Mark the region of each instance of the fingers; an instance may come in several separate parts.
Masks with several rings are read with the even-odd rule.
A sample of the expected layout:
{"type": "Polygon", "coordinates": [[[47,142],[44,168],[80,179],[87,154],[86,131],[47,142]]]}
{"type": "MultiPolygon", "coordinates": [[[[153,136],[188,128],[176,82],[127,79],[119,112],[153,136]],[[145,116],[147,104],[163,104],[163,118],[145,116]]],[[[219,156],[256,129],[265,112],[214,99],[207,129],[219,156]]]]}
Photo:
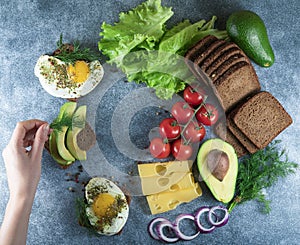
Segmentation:
{"type": "Polygon", "coordinates": [[[21,122],[18,122],[14,130],[11,140],[11,144],[12,144],[18,148],[23,147],[24,140],[27,133],[30,132],[32,133],[33,130],[37,130],[40,126],[46,123],[46,122],[40,120],[34,119],[30,120],[24,121],[21,122]]]}
{"type": "Polygon", "coordinates": [[[42,158],[42,154],[45,142],[46,142],[51,131],[49,125],[50,124],[45,123],[41,125],[37,130],[34,141],[32,147],[31,152],[31,156],[36,159],[40,159],[42,158]]]}

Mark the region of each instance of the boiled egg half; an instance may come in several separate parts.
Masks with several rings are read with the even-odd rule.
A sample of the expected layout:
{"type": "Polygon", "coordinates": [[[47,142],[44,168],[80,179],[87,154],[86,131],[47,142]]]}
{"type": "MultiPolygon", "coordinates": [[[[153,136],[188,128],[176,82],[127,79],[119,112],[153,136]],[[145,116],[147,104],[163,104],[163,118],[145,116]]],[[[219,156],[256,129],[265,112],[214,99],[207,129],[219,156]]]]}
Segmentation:
{"type": "Polygon", "coordinates": [[[85,191],[85,195],[87,202],[86,210],[86,214],[91,224],[99,234],[111,236],[116,234],[120,232],[125,224],[127,220],[129,212],[129,206],[125,195],[121,189],[115,184],[111,181],[105,178],[95,177],[90,180],[86,186],[85,191]]]}
{"type": "Polygon", "coordinates": [[[35,66],[34,70],[35,74],[39,79],[42,86],[47,92],[53,96],[63,98],[71,99],[75,99],[84,96],[90,92],[99,84],[103,77],[104,72],[101,63],[97,60],[92,61],[88,62],[81,60],[76,61],[72,64],[68,64],[53,56],[46,55],[42,55],[38,60],[35,66]]]}

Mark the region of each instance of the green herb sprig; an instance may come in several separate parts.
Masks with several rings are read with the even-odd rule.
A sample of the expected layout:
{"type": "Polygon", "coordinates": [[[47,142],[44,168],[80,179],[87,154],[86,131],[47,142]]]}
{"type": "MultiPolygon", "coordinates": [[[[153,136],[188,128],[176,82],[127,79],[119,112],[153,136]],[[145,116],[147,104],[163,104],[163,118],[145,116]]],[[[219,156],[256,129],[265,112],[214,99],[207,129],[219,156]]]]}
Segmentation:
{"type": "Polygon", "coordinates": [[[86,214],[86,209],[87,205],[84,199],[82,198],[77,198],[76,201],[76,214],[79,224],[83,227],[87,228],[89,232],[91,232],[92,233],[90,234],[99,235],[96,231],[94,227],[91,225],[89,220],[86,214]]]}
{"type": "Polygon", "coordinates": [[[80,128],[84,128],[85,126],[86,121],[84,120],[79,116],[71,116],[65,115],[60,119],[61,118],[57,118],[50,124],[50,128],[55,130],[60,131],[62,130],[62,127],[67,126],[65,127],[72,128],[76,128],[74,127],[80,128]]]}
{"type": "Polygon", "coordinates": [[[66,44],[63,43],[63,38],[61,33],[59,41],[57,43],[57,50],[58,50],[57,54],[54,54],[54,58],[55,57],[66,63],[70,63],[73,64],[78,60],[83,60],[89,62],[96,60],[98,60],[100,56],[93,52],[88,48],[80,48],[80,44],[79,41],[76,41],[72,44],[73,48],[72,50],[66,49],[66,44]]]}
{"type": "Polygon", "coordinates": [[[258,201],[263,204],[262,211],[264,213],[268,213],[271,211],[270,204],[270,200],[267,200],[265,195],[263,192],[264,189],[272,186],[277,180],[295,172],[298,165],[297,163],[289,161],[285,150],[278,150],[279,139],[273,142],[263,150],[261,150],[250,156],[242,160],[239,165],[239,169],[238,174],[236,188],[236,195],[234,199],[230,202],[228,207],[229,213],[237,205],[247,201],[256,199],[258,201]]]}

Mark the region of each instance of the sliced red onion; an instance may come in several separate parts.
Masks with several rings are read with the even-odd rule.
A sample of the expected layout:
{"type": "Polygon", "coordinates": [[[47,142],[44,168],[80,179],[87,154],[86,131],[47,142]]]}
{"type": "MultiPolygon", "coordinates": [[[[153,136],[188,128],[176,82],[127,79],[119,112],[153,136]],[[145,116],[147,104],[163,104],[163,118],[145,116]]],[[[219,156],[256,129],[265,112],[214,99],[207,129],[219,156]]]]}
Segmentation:
{"type": "Polygon", "coordinates": [[[220,227],[224,225],[228,222],[229,218],[229,214],[228,209],[222,206],[215,206],[211,208],[208,213],[208,219],[211,224],[217,227],[220,227]],[[215,211],[218,211],[216,210],[220,210],[225,213],[222,219],[219,218],[221,217],[218,217],[215,211]],[[216,221],[213,217],[211,216],[215,216],[216,217],[216,221]]]}
{"type": "Polygon", "coordinates": [[[176,235],[175,229],[173,225],[170,221],[161,221],[156,227],[157,235],[160,239],[161,240],[165,242],[171,243],[176,242],[179,240],[179,237],[168,237],[164,232],[164,228],[167,227],[168,227],[173,230],[176,235]]]}
{"type": "Polygon", "coordinates": [[[182,214],[178,216],[177,217],[173,225],[174,225],[174,229],[176,234],[180,239],[189,241],[197,237],[200,233],[199,229],[195,234],[191,235],[185,235],[180,229],[179,223],[184,219],[189,219],[195,221],[195,217],[193,215],[189,214],[182,214]]]}
{"type": "Polygon", "coordinates": [[[213,231],[216,228],[213,224],[212,226],[207,228],[208,227],[204,227],[201,223],[200,219],[202,214],[210,211],[210,208],[205,206],[204,206],[200,208],[199,208],[196,213],[195,216],[195,222],[198,228],[201,233],[209,233],[213,231]]]}
{"type": "Polygon", "coordinates": [[[154,219],[149,223],[148,227],[148,231],[151,237],[156,240],[160,240],[160,239],[157,235],[154,229],[154,225],[159,222],[169,221],[166,218],[158,217],[154,219]]]}

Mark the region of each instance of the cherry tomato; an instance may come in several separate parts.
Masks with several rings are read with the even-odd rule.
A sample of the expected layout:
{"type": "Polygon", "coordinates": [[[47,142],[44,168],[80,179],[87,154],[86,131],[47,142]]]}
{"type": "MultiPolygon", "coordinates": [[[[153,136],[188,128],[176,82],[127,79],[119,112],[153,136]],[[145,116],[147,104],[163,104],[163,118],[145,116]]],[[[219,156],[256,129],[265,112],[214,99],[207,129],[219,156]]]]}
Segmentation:
{"type": "Polygon", "coordinates": [[[177,119],[171,118],[167,118],[163,120],[162,121],[159,126],[160,135],[164,138],[166,138],[170,140],[175,139],[180,136],[181,129],[180,126],[176,120],[177,119]]]}
{"type": "Polygon", "coordinates": [[[184,101],[181,101],[174,104],[171,110],[171,113],[173,116],[178,122],[178,123],[183,124],[187,123],[193,116],[194,112],[193,110],[188,103],[184,101]]]}
{"type": "Polygon", "coordinates": [[[200,88],[194,88],[190,86],[186,87],[183,93],[183,97],[186,102],[192,106],[196,106],[200,105],[203,101],[206,95],[204,90],[200,88]]]}
{"type": "Polygon", "coordinates": [[[205,136],[206,132],[205,128],[201,123],[194,121],[192,121],[186,128],[183,133],[186,140],[193,143],[202,141],[205,136]]]}
{"type": "Polygon", "coordinates": [[[218,112],[215,106],[211,104],[208,103],[204,105],[197,111],[196,116],[197,120],[203,124],[209,126],[210,126],[216,123],[218,119],[218,112]]]}
{"type": "Polygon", "coordinates": [[[184,161],[182,160],[187,160],[192,156],[193,150],[190,144],[185,144],[183,140],[181,139],[177,139],[172,143],[172,147],[171,152],[172,150],[172,154],[177,160],[184,161]]]}
{"type": "Polygon", "coordinates": [[[160,138],[153,138],[150,143],[150,147],[149,148],[150,152],[153,157],[158,158],[160,159],[165,158],[169,156],[171,151],[170,146],[170,144],[166,141],[160,138]]]}

